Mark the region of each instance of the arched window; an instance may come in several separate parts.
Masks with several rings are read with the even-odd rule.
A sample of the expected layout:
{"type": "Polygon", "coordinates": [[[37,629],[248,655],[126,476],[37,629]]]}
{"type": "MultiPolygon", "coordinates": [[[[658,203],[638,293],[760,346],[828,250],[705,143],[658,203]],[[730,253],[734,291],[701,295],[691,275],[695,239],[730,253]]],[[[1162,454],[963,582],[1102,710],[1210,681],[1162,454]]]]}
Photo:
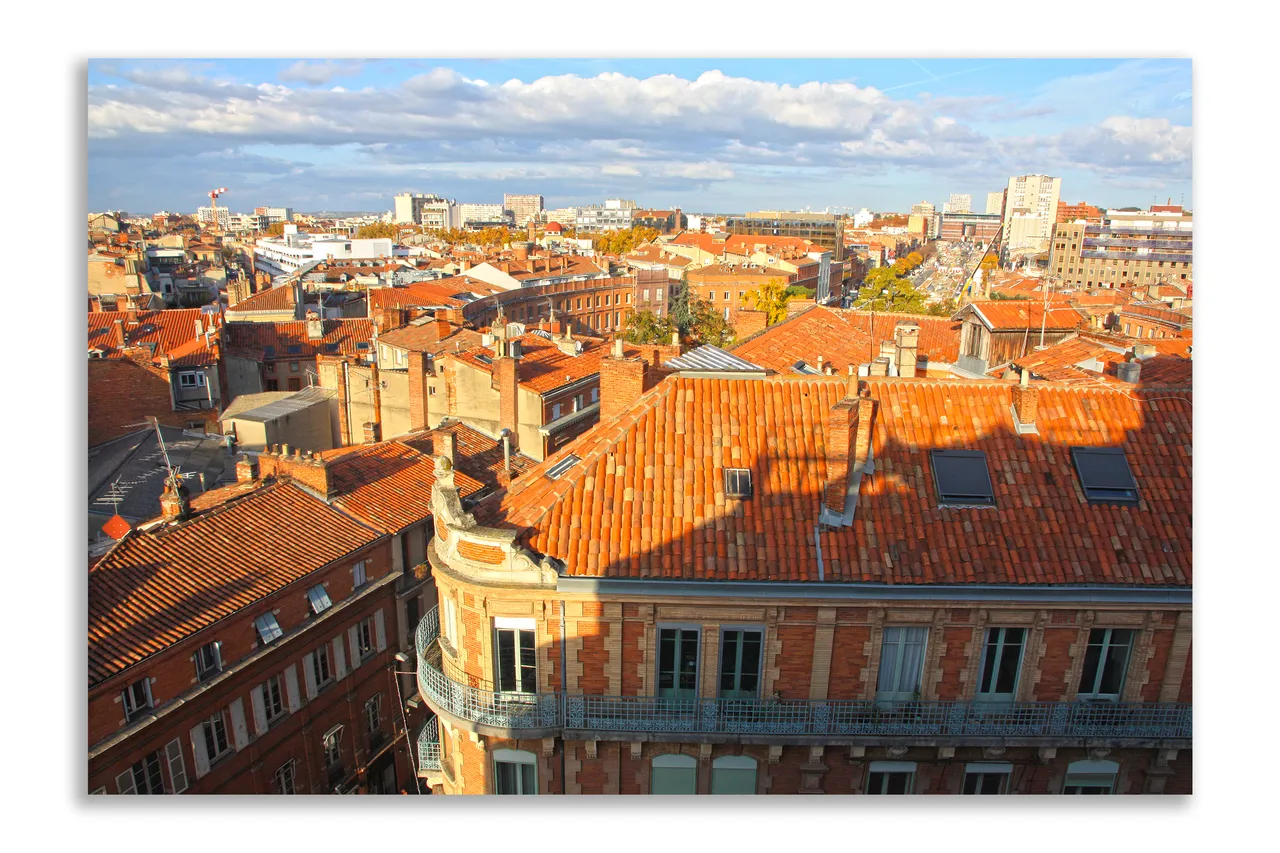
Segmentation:
{"type": "Polygon", "coordinates": [[[1119,768],[1118,762],[1103,760],[1084,760],[1071,763],[1068,768],[1063,790],[1063,794],[1114,794],[1116,778],[1119,768]]]}
{"type": "Polygon", "coordinates": [[[757,761],[749,756],[722,756],[714,760],[712,765],[711,794],[755,794],[757,790],[757,761]]]}
{"type": "Polygon", "coordinates": [[[506,749],[494,749],[493,753],[494,771],[494,794],[537,794],[536,763],[536,756],[531,752],[506,749]]]}
{"type": "Polygon", "coordinates": [[[696,759],[691,756],[679,754],[658,755],[652,760],[650,794],[696,794],[696,759]]]}

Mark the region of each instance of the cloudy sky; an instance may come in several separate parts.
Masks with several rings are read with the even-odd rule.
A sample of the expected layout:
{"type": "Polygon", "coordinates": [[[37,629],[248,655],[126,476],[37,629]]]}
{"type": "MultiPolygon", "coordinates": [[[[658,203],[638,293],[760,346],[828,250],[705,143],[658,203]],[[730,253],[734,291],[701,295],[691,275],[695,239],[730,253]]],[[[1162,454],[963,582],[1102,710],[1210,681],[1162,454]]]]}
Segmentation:
{"type": "Polygon", "coordinates": [[[633,198],[643,206],[729,212],[778,207],[904,209],[923,199],[940,204],[952,193],[970,193],[976,209],[1013,174],[1046,173],[1063,178],[1063,199],[1107,206],[1147,205],[1170,196],[1191,206],[1191,63],[1187,60],[882,59],[878,60],[263,60],[109,60],[88,63],[88,199],[90,210],[194,212],[214,186],[231,190],[221,201],[237,212],[267,204],[300,210],[388,210],[397,191],[429,192],[468,202],[501,202],[503,192],[541,192],[550,207],[601,202],[606,197],[633,198]]]}

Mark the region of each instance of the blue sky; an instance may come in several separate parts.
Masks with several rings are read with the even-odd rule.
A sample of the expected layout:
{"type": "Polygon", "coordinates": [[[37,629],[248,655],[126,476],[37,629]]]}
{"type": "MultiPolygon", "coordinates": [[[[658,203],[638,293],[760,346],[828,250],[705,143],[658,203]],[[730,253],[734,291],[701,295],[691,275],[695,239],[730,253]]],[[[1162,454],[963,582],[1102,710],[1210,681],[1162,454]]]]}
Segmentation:
{"type": "Polygon", "coordinates": [[[922,199],[941,204],[952,193],[970,193],[977,209],[1014,174],[1045,173],[1063,177],[1063,199],[1107,206],[1145,205],[1170,196],[1191,206],[1191,64],[1189,60],[933,59],[863,60],[714,59],[322,60],[101,60],[88,63],[88,199],[91,210],[194,211],[214,186],[230,188],[223,202],[238,212],[262,205],[287,205],[299,210],[388,210],[397,191],[433,192],[465,202],[498,202],[504,192],[541,192],[551,207],[625,197],[654,208],[678,205],[689,211],[845,207],[903,211],[922,199]]]}

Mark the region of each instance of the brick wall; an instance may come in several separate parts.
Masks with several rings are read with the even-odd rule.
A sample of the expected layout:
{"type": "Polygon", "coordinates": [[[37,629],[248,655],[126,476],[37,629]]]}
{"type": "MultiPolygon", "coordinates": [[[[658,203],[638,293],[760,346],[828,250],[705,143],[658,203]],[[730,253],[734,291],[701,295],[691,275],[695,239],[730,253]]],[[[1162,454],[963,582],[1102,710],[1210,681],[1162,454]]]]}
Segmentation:
{"type": "Polygon", "coordinates": [[[168,371],[127,359],[90,359],[88,364],[88,445],[93,446],[138,430],[137,425],[148,416],[156,417],[161,424],[182,428],[194,421],[213,423],[217,416],[216,410],[173,411],[168,371]]]}
{"type": "MultiPolygon", "coordinates": [[[[777,629],[782,648],[778,664],[779,674],[773,688],[785,699],[808,699],[812,674],[812,656],[815,632],[814,625],[784,625],[777,629]]],[[[787,616],[791,615],[789,607],[787,616]]]]}
{"type": "Polygon", "coordinates": [[[866,651],[871,639],[871,627],[867,625],[837,625],[834,632],[832,657],[828,693],[828,698],[834,700],[863,698],[866,685],[862,679],[862,674],[868,662],[866,651]]]}
{"type": "Polygon", "coordinates": [[[936,688],[936,700],[941,701],[956,701],[967,698],[964,678],[969,662],[978,650],[973,642],[974,632],[972,628],[964,627],[942,629],[942,640],[945,645],[945,650],[939,661],[941,676],[936,688]]]}
{"type": "Polygon", "coordinates": [[[640,397],[644,389],[645,364],[640,358],[628,358],[618,359],[610,356],[600,359],[600,422],[604,423],[626,410],[640,397]]]}
{"type": "Polygon", "coordinates": [[[1073,650],[1080,636],[1080,631],[1076,628],[1058,628],[1046,627],[1043,636],[1043,655],[1039,663],[1039,678],[1034,687],[1034,700],[1048,702],[1065,701],[1070,693],[1074,693],[1074,685],[1068,685],[1068,679],[1073,667],[1073,650]]]}

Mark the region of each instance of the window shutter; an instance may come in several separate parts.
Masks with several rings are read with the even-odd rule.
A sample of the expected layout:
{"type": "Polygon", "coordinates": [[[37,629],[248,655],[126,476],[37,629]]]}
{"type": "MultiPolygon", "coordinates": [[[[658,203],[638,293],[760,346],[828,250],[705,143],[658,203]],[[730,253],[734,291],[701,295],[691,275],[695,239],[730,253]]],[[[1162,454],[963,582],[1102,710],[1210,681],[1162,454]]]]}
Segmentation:
{"type": "Polygon", "coordinates": [[[209,760],[203,732],[203,724],[198,724],[190,732],[196,769],[196,779],[201,778],[209,772],[209,760]]]}
{"type": "Polygon", "coordinates": [[[262,685],[257,685],[251,691],[251,700],[255,725],[255,732],[259,737],[266,733],[268,727],[266,715],[264,694],[262,685]]]}
{"type": "Polygon", "coordinates": [[[234,741],[236,750],[241,752],[248,744],[248,734],[242,698],[237,698],[230,706],[234,741]]]}
{"type": "Polygon", "coordinates": [[[334,654],[335,674],[336,678],[341,679],[346,675],[346,665],[344,651],[344,646],[341,633],[332,640],[334,654]]]}
{"type": "Polygon", "coordinates": [[[136,794],[137,792],[132,770],[130,769],[117,775],[116,780],[118,790],[120,794],[136,794]]]}
{"type": "Polygon", "coordinates": [[[214,642],[216,664],[219,671],[223,668],[223,657],[221,652],[222,648],[222,641],[219,640],[214,642]]]}
{"type": "Polygon", "coordinates": [[[362,662],[360,656],[358,637],[358,627],[354,625],[348,628],[348,636],[351,659],[351,666],[353,670],[359,667],[362,662]]]}
{"type": "Polygon", "coordinates": [[[179,794],[185,791],[188,785],[180,739],[175,738],[166,745],[166,755],[169,767],[172,789],[172,793],[179,794]]]}
{"type": "Polygon", "coordinates": [[[304,658],[304,674],[306,689],[306,694],[308,701],[313,700],[317,694],[317,688],[315,676],[314,653],[308,653],[304,658]]]}
{"type": "Polygon", "coordinates": [[[374,615],[376,642],[376,647],[379,652],[386,650],[386,638],[384,618],[382,609],[379,609],[374,615]]]}
{"type": "Polygon", "coordinates": [[[299,694],[296,672],[296,666],[291,664],[285,671],[285,676],[288,706],[290,714],[297,712],[301,705],[299,694]]]}

